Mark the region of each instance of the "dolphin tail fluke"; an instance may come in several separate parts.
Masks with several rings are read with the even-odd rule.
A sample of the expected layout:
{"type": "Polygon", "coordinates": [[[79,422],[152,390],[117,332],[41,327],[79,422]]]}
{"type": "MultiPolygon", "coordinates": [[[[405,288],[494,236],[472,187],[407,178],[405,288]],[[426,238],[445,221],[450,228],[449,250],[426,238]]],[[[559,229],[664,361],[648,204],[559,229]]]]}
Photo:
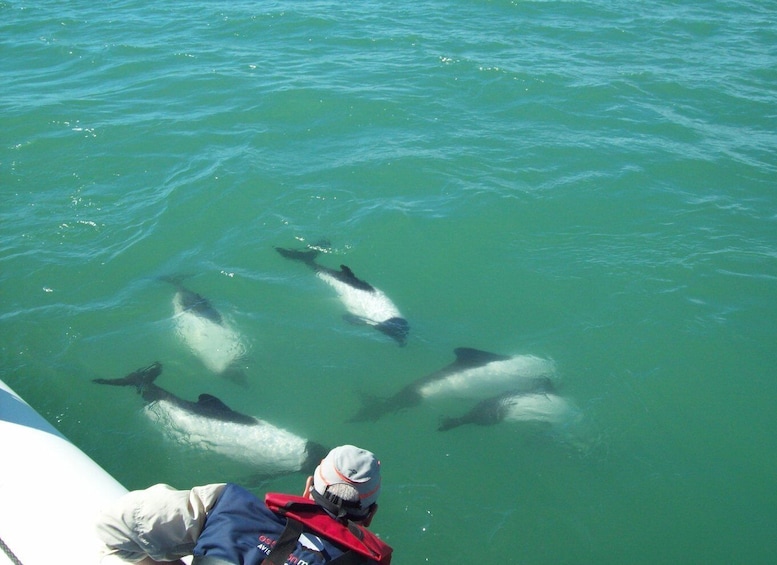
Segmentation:
{"type": "Polygon", "coordinates": [[[319,253],[319,250],[315,249],[299,250],[277,247],[275,247],[276,251],[284,257],[293,260],[297,260],[302,262],[311,267],[315,267],[315,260],[319,253]]]}
{"type": "Polygon", "coordinates": [[[135,386],[140,390],[145,386],[152,384],[157,377],[162,373],[162,365],[158,361],[148,366],[137,370],[124,377],[113,379],[95,379],[92,381],[98,384],[103,384],[115,386],[135,386]]]}

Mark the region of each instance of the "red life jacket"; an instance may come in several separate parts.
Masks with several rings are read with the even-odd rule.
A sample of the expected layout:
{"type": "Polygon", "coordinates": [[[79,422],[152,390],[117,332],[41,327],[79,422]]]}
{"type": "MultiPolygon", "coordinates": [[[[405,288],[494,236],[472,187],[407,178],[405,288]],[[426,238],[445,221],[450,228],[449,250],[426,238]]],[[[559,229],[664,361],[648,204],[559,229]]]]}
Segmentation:
{"type": "Polygon", "coordinates": [[[345,523],[335,520],[311,499],[302,497],[279,493],[267,493],[265,497],[265,503],[270,510],[289,519],[295,520],[303,524],[305,529],[343,546],[371,560],[376,561],[383,565],[389,565],[391,560],[392,548],[367,529],[351,521],[345,523]]]}

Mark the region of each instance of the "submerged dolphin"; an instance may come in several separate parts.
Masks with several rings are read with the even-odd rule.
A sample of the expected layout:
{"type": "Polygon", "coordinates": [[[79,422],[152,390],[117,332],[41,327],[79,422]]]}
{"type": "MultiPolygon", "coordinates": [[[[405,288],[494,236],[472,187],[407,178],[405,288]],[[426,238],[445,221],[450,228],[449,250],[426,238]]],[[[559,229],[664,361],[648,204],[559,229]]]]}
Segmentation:
{"type": "Polygon", "coordinates": [[[153,383],[162,371],[162,365],[157,362],[147,367],[139,369],[122,378],[110,379],[94,379],[94,383],[118,386],[134,386],[147,404],[144,409],[147,416],[161,427],[166,436],[181,444],[215,452],[251,465],[261,474],[271,475],[300,471],[311,472],[328,451],[323,446],[304,439],[258,418],[242,414],[231,409],[215,396],[201,394],[196,402],[185,400],[153,383]]]}
{"type": "Polygon", "coordinates": [[[382,415],[419,404],[423,399],[450,396],[469,398],[483,398],[495,393],[511,389],[532,389],[548,380],[555,370],[554,363],[550,360],[530,355],[505,356],[471,348],[459,347],[454,350],[456,360],[445,367],[409,384],[389,398],[370,398],[361,409],[350,421],[378,420],[382,415]]]}
{"type": "Polygon", "coordinates": [[[396,340],[401,346],[405,345],[409,328],[409,324],[402,316],[398,309],[385,293],[366,282],[356,277],[350,268],[344,265],[340,265],[340,270],[331,269],[316,263],[315,259],[319,253],[318,249],[296,250],[276,247],[277,252],[289,259],[301,261],[315,271],[317,276],[336,291],[339,298],[349,312],[348,319],[353,322],[370,325],[396,340]]]}
{"type": "Polygon", "coordinates": [[[557,424],[569,419],[575,412],[568,401],[554,393],[552,386],[543,386],[534,391],[513,390],[482,401],[467,413],[459,417],[444,418],[439,427],[439,431],[445,431],[466,424],[474,424],[486,426],[493,425],[503,421],[539,421],[557,424]]]}
{"type": "Polygon", "coordinates": [[[180,338],[205,365],[208,369],[217,374],[224,374],[233,380],[244,383],[245,377],[236,364],[246,353],[247,349],[240,334],[230,326],[207,299],[182,285],[179,278],[171,277],[161,277],[176,287],[176,292],[173,298],[174,320],[176,331],[180,338]]]}

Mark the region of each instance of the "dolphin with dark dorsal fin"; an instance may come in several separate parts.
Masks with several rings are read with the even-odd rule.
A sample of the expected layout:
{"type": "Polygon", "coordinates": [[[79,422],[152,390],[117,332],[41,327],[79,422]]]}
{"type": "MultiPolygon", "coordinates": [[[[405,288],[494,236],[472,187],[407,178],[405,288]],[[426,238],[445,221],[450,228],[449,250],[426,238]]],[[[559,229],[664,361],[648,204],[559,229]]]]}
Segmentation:
{"type": "Polygon", "coordinates": [[[375,420],[386,414],[417,405],[425,399],[441,397],[483,398],[491,394],[512,389],[530,390],[545,383],[556,370],[553,361],[531,355],[506,356],[466,347],[459,347],[454,350],[456,357],[454,362],[409,384],[388,398],[366,398],[362,409],[350,420],[351,422],[375,420]]]}
{"type": "Polygon", "coordinates": [[[137,370],[124,377],[113,379],[96,379],[92,382],[106,385],[135,387],[145,402],[145,413],[153,421],[158,424],[167,437],[181,444],[214,452],[253,466],[257,473],[271,475],[294,472],[311,472],[328,451],[323,446],[298,436],[258,418],[234,411],[216,397],[208,394],[201,394],[196,402],[185,400],[157,385],[155,381],[162,372],[162,365],[157,362],[137,370]]]}
{"type": "Polygon", "coordinates": [[[326,268],[315,261],[320,252],[317,248],[298,250],[275,247],[276,251],[284,257],[301,262],[315,271],[317,276],[336,291],[340,300],[350,314],[345,318],[354,323],[370,325],[394,339],[401,346],[405,346],[410,325],[386,294],[365,281],[358,278],[348,266],[342,264],[339,270],[326,268]]]}
{"type": "Polygon", "coordinates": [[[238,363],[247,354],[247,348],[241,335],[227,323],[221,314],[207,298],[189,289],[182,284],[182,277],[159,277],[177,288],[173,298],[174,318],[176,332],[182,341],[212,372],[226,377],[240,384],[245,384],[246,378],[238,363]]]}

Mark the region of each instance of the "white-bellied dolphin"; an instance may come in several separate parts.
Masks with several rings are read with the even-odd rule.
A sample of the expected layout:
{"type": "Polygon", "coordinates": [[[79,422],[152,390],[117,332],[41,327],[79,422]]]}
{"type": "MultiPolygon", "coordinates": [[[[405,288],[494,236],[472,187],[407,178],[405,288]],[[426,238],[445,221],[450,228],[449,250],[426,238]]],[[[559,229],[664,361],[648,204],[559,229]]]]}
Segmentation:
{"type": "Polygon", "coordinates": [[[348,321],[370,325],[397,341],[401,347],[405,345],[409,329],[409,323],[402,316],[398,309],[383,291],[356,277],[350,268],[345,265],[341,265],[339,270],[330,269],[317,263],[316,259],[319,253],[318,249],[296,250],[276,247],[277,252],[289,259],[300,261],[314,270],[317,276],[336,291],[339,298],[349,312],[348,321]]]}
{"type": "Polygon", "coordinates": [[[466,424],[475,424],[485,426],[493,425],[503,421],[536,421],[557,424],[570,420],[577,412],[568,401],[554,392],[551,383],[532,391],[520,390],[512,390],[484,400],[480,402],[468,412],[462,416],[443,419],[438,429],[444,431],[466,424]]]}
{"type": "Polygon", "coordinates": [[[506,356],[466,347],[459,347],[454,350],[456,357],[454,362],[440,369],[407,385],[394,395],[387,398],[367,398],[362,408],[350,421],[376,420],[385,414],[416,405],[425,399],[439,397],[484,398],[495,393],[513,389],[531,389],[537,386],[537,380],[546,381],[555,373],[555,364],[550,360],[531,355],[506,356]]]}
{"type": "Polygon", "coordinates": [[[240,413],[231,409],[215,396],[201,393],[196,402],[185,400],[158,386],[154,381],[162,373],[162,365],[158,362],[137,370],[122,378],[110,379],[95,379],[94,383],[118,386],[134,386],[146,403],[144,409],[147,416],[160,426],[167,437],[181,444],[217,453],[252,466],[260,474],[273,475],[301,471],[310,473],[326,454],[328,450],[317,443],[307,440],[258,418],[240,413]]]}
{"type": "Polygon", "coordinates": [[[217,374],[223,375],[237,382],[245,383],[245,376],[237,363],[245,356],[247,349],[242,336],[230,326],[220,313],[207,298],[186,288],[178,277],[161,277],[161,279],[174,285],[176,290],[173,300],[175,330],[181,340],[204,364],[208,369],[217,374]]]}

